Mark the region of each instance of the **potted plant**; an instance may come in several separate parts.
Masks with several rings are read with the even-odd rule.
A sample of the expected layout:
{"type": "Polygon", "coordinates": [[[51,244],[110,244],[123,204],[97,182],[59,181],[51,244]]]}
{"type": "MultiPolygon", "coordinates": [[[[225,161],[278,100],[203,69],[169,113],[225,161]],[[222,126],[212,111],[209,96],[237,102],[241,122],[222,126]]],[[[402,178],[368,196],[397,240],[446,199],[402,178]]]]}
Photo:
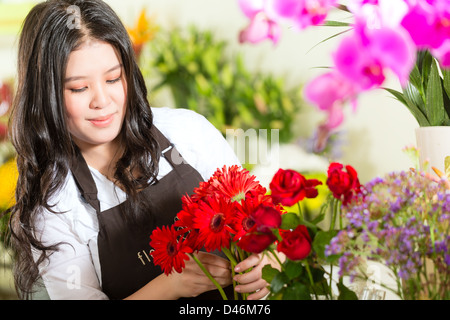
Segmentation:
{"type": "Polygon", "coordinates": [[[333,54],[334,67],[312,80],[305,88],[305,97],[313,104],[327,114],[327,118],[320,128],[322,140],[326,140],[332,130],[336,129],[343,121],[343,108],[349,103],[356,107],[358,96],[366,91],[384,87],[386,75],[390,71],[397,76],[402,87],[402,91],[384,88],[406,106],[418,122],[417,139],[422,164],[429,158],[430,166],[444,171],[444,158],[450,154],[450,26],[448,22],[450,11],[448,1],[442,0],[425,1],[394,0],[390,1],[345,1],[346,5],[337,0],[310,1],[306,0],[290,1],[292,0],[258,1],[237,0],[241,9],[250,20],[249,24],[240,34],[240,40],[254,43],[270,38],[275,44],[280,36],[280,25],[287,24],[301,30],[313,26],[349,26],[347,32],[340,33],[343,37],[333,54]],[[329,12],[336,9],[350,13],[354,19],[352,23],[326,20],[329,12]]]}

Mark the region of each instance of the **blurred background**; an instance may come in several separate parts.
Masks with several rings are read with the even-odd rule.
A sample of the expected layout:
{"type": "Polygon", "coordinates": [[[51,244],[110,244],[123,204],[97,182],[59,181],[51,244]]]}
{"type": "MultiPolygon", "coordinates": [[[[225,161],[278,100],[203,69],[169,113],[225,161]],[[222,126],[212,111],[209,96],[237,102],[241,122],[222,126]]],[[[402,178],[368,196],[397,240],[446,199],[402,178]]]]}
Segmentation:
{"type": "MultiPolygon", "coordinates": [[[[285,26],[280,42],[276,46],[267,41],[256,45],[239,43],[238,34],[248,23],[248,19],[241,13],[236,0],[139,0],[129,1],[107,0],[122,19],[133,39],[141,68],[149,87],[149,99],[152,107],[190,108],[204,115],[225,135],[227,129],[242,129],[244,133],[278,129],[279,148],[269,161],[250,161],[249,149],[240,160],[266,187],[277,168],[294,169],[310,175],[323,176],[330,161],[337,161],[351,165],[357,170],[362,184],[387,172],[407,169],[413,165],[403,148],[416,144],[414,130],[418,125],[407,109],[385,91],[377,90],[361,95],[356,112],[347,109],[344,125],[331,138],[327,147],[320,152],[314,152],[312,145],[317,127],[325,117],[303,99],[302,91],[305,83],[331,65],[331,55],[338,38],[322,41],[342,30],[336,27],[315,27],[301,32],[285,26]]],[[[16,71],[17,39],[22,21],[31,7],[40,1],[0,1],[0,211],[11,207],[16,174],[14,167],[14,152],[6,134],[9,108],[14,91],[16,71]]],[[[10,269],[11,257],[0,241],[0,299],[15,299],[10,269]]],[[[387,86],[399,90],[397,80],[391,79],[387,86]]],[[[334,20],[349,18],[343,14],[336,13],[334,20]]],[[[268,134],[268,146],[273,137],[268,134]]]]}

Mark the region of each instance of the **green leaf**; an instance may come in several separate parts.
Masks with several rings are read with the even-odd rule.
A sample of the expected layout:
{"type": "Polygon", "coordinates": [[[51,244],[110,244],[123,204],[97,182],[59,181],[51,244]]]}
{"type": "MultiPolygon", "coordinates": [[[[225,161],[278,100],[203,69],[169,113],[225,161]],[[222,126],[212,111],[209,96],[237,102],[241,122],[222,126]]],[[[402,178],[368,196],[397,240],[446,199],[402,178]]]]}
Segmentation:
{"type": "Polygon", "coordinates": [[[285,272],[289,280],[292,280],[298,277],[302,274],[304,268],[300,262],[295,262],[290,260],[286,260],[288,261],[285,264],[285,272]]]}
{"type": "Polygon", "coordinates": [[[279,273],[275,275],[275,276],[270,283],[271,285],[271,291],[275,293],[277,293],[281,290],[283,289],[283,288],[289,281],[285,273],[279,272],[279,273]]]}
{"type": "Polygon", "coordinates": [[[408,108],[408,109],[415,118],[420,126],[429,126],[429,123],[426,117],[419,107],[413,103],[402,93],[393,89],[387,88],[382,88],[387,91],[408,108]]]}
{"type": "Polygon", "coordinates": [[[341,27],[347,27],[352,25],[349,23],[339,21],[329,20],[328,20],[323,23],[323,26],[331,26],[336,27],[334,26],[341,27]]]}
{"type": "Polygon", "coordinates": [[[447,115],[446,120],[446,122],[442,125],[448,126],[450,122],[450,69],[441,69],[443,77],[444,101],[445,110],[447,115]]]}
{"type": "Polygon", "coordinates": [[[284,290],[283,299],[284,300],[311,300],[311,295],[308,287],[301,283],[295,282],[290,285],[284,290]]]}
{"type": "Polygon", "coordinates": [[[419,51],[418,55],[418,59],[420,59],[419,71],[420,71],[422,79],[422,88],[425,93],[427,88],[429,77],[431,70],[432,63],[434,59],[433,57],[428,50],[424,50],[426,51],[419,51]]]}
{"type": "Polygon", "coordinates": [[[321,231],[317,232],[312,244],[312,246],[314,250],[320,258],[325,259],[326,259],[325,252],[325,246],[329,244],[332,238],[333,238],[337,235],[338,231],[336,230],[331,230],[329,231],[321,231]]]}
{"type": "Polygon", "coordinates": [[[301,223],[300,218],[297,214],[292,212],[288,212],[288,213],[282,215],[282,222],[280,228],[285,230],[294,229],[301,223]]]}
{"type": "Polygon", "coordinates": [[[320,282],[324,280],[324,276],[325,272],[322,268],[317,268],[311,267],[310,270],[312,278],[314,283],[316,283],[320,282]]]}
{"type": "Polygon", "coordinates": [[[433,58],[433,63],[431,68],[431,72],[429,78],[426,95],[426,109],[427,117],[429,120],[431,126],[437,126],[442,124],[446,114],[444,107],[443,94],[442,90],[441,79],[439,75],[438,68],[436,61],[433,58]]]}
{"type": "Polygon", "coordinates": [[[450,69],[442,69],[443,79],[443,84],[445,91],[446,92],[448,97],[450,97],[450,69]]]}
{"type": "Polygon", "coordinates": [[[409,82],[417,88],[419,89],[419,93],[423,91],[422,82],[422,76],[417,65],[414,65],[414,66],[410,73],[409,78],[409,82]]]}
{"type": "Polygon", "coordinates": [[[270,265],[265,265],[262,270],[262,277],[266,282],[271,283],[276,275],[280,273],[280,271],[274,268],[270,265]]]}
{"type": "Polygon", "coordinates": [[[339,292],[338,300],[358,300],[358,298],[356,294],[351,290],[344,285],[342,281],[342,279],[341,277],[338,284],[337,282],[337,285],[339,292]]]}
{"type": "MultiPolygon", "coordinates": [[[[308,53],[316,47],[322,43],[323,43],[331,39],[336,37],[349,31],[353,29],[347,29],[349,30],[345,30],[337,33],[321,41],[315,45],[310,49],[306,52],[308,53]]],[[[324,68],[328,68],[330,67],[326,67],[324,68]]]]}

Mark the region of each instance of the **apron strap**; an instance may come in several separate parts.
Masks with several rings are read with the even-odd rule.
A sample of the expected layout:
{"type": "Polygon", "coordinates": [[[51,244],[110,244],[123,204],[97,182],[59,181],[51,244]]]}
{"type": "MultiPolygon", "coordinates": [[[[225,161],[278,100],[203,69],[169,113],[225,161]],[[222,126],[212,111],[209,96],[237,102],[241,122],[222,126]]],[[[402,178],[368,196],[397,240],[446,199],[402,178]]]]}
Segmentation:
{"type": "Polygon", "coordinates": [[[173,144],[154,126],[153,125],[152,130],[158,143],[159,144],[162,156],[169,162],[172,167],[172,168],[185,162],[184,159],[173,144]]]}
{"type": "Polygon", "coordinates": [[[87,164],[84,158],[78,148],[76,148],[76,155],[74,160],[72,163],[71,170],[78,188],[80,191],[83,198],[98,212],[100,212],[100,203],[97,197],[97,188],[87,164]]]}
{"type": "MultiPolygon", "coordinates": [[[[76,155],[72,162],[71,169],[74,178],[83,198],[98,212],[100,212],[100,203],[97,197],[97,193],[98,191],[94,180],[87,164],[79,149],[75,145],[76,155]]],[[[173,167],[184,162],[184,160],[170,141],[154,126],[152,126],[152,131],[162,153],[162,154],[171,165],[173,167]]]]}

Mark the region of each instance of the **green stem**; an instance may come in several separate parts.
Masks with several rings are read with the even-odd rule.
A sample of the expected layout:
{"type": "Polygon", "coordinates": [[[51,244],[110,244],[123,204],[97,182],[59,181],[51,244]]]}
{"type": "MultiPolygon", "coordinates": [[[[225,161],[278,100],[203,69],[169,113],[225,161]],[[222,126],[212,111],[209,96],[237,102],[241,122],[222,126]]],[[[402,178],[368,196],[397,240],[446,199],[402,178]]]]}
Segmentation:
{"type": "Polygon", "coordinates": [[[297,206],[298,208],[300,221],[303,221],[304,217],[303,218],[303,213],[301,207],[300,202],[297,202],[297,206]]]}
{"type": "Polygon", "coordinates": [[[238,263],[235,257],[229,249],[222,247],[222,251],[227,257],[230,261],[233,267],[237,265],[238,263]]]}
{"type": "Polygon", "coordinates": [[[332,216],[330,224],[330,230],[334,230],[334,228],[337,212],[337,199],[333,198],[332,201],[332,216]]]}
{"type": "MultiPolygon", "coordinates": [[[[238,262],[237,261],[232,253],[233,249],[231,250],[228,249],[223,247],[222,250],[229,260],[230,260],[232,273],[232,282],[233,286],[234,298],[236,300],[238,300],[238,294],[236,290],[235,289],[236,285],[236,281],[234,279],[235,274],[236,274],[234,269],[238,262]]],[[[232,243],[231,248],[233,248],[233,244],[232,243]]]]}
{"type": "Polygon", "coordinates": [[[333,296],[332,293],[332,286],[333,270],[333,265],[331,262],[330,266],[329,283],[329,297],[331,301],[333,296]]]}
{"type": "Polygon", "coordinates": [[[194,260],[205,274],[208,278],[212,281],[219,291],[223,299],[224,300],[228,300],[228,299],[222,287],[221,286],[214,278],[195,255],[191,254],[189,254],[194,260]]]}
{"type": "Polygon", "coordinates": [[[311,285],[311,289],[312,289],[314,294],[316,298],[316,300],[318,300],[318,296],[314,288],[314,283],[310,269],[309,264],[306,260],[305,265],[305,267],[307,271],[308,275],[311,285]]]}

